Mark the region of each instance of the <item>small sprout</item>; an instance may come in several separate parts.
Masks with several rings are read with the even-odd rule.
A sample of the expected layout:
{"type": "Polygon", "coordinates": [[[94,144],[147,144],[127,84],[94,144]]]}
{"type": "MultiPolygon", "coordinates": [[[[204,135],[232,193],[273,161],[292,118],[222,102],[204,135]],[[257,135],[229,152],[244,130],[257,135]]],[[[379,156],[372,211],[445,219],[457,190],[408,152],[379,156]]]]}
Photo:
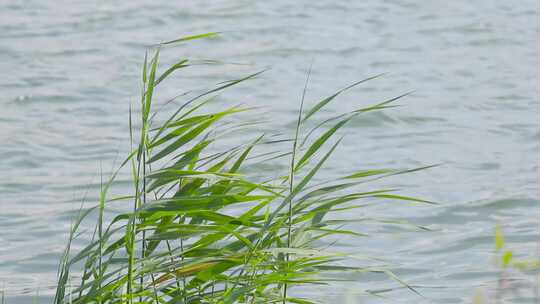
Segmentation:
{"type": "Polygon", "coordinates": [[[506,251],[503,256],[502,259],[502,263],[503,267],[507,267],[512,262],[513,252],[511,251],[506,251]]]}
{"type": "Polygon", "coordinates": [[[495,242],[496,250],[499,251],[504,247],[505,243],[504,235],[502,231],[502,229],[500,225],[498,225],[496,226],[495,237],[495,242]]]}

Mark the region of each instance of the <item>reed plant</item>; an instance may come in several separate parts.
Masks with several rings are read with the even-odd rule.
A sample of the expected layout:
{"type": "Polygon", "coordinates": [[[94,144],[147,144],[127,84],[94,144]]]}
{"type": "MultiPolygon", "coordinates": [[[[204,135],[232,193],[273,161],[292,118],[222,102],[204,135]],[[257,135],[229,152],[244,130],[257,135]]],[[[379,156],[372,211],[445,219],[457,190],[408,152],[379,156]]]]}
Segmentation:
{"type": "Polygon", "coordinates": [[[500,224],[496,224],[494,241],[495,245],[495,263],[499,271],[495,286],[489,286],[491,290],[486,293],[485,290],[477,290],[472,301],[473,304],[504,303],[511,302],[515,303],[520,302],[540,303],[540,278],[538,274],[540,270],[540,259],[537,252],[517,251],[510,249],[506,241],[506,237],[500,224]]]}
{"type": "Polygon", "coordinates": [[[237,106],[219,110],[212,109],[212,99],[222,91],[258,77],[261,72],[221,83],[197,95],[185,96],[182,104],[160,121],[156,120],[155,93],[168,77],[192,65],[189,60],[184,59],[163,70],[159,63],[161,50],[170,45],[195,39],[212,37],[218,33],[208,33],[159,44],[151,49],[152,56],[145,56],[141,79],[140,117],[134,118],[131,109],[129,123],[132,148],[120,167],[130,167],[133,192],[129,196],[109,197],[119,170],[102,184],[99,202],[95,207],[83,210],[72,226],[67,248],[60,264],[55,303],[314,303],[318,301],[294,293],[296,287],[331,283],[331,274],[343,272],[383,272],[396,279],[390,270],[341,262],[347,259],[347,255],[335,253],[323,242],[343,235],[364,236],[359,232],[346,229],[346,225],[356,220],[341,218],[342,212],[351,212],[375,200],[391,200],[431,204],[429,201],[396,194],[393,189],[370,189],[368,182],[425,168],[402,170],[378,169],[351,171],[336,178],[325,180],[324,167],[342,140],[342,129],[352,120],[365,113],[390,108],[400,96],[369,106],[323,119],[317,119],[323,109],[342,93],[378,76],[356,82],[310,106],[304,101],[309,75],[304,88],[292,134],[284,137],[261,134],[238,145],[226,145],[230,133],[251,125],[240,119],[253,108],[237,106]],[[82,249],[72,252],[72,242],[77,236],[83,220],[91,214],[97,214],[97,223],[92,240],[82,249]],[[107,220],[105,211],[114,201],[130,205],[132,209],[107,220]],[[256,165],[286,163],[269,172],[249,173],[249,168],[256,165]]]}

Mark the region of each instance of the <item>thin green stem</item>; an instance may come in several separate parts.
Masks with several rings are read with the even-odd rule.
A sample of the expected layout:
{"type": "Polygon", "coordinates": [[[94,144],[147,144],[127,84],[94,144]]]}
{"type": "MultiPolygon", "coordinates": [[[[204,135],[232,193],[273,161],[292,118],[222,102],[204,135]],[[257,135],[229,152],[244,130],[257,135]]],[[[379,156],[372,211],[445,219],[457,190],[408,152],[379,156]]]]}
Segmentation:
{"type": "MultiPolygon", "coordinates": [[[[302,115],[305,98],[306,93],[311,73],[313,61],[308,71],[307,75],[306,80],[302,94],[300,107],[296,125],[294,141],[293,142],[289,176],[289,193],[290,195],[294,192],[295,161],[300,128],[301,127],[302,115]]],[[[288,207],[287,239],[287,248],[291,248],[292,221],[293,213],[292,215],[293,207],[293,199],[294,198],[290,197],[288,207]]],[[[283,304],[286,304],[288,284],[286,282],[283,289],[283,304]]],[[[287,268],[289,267],[289,262],[290,258],[289,253],[286,254],[287,268]]]]}

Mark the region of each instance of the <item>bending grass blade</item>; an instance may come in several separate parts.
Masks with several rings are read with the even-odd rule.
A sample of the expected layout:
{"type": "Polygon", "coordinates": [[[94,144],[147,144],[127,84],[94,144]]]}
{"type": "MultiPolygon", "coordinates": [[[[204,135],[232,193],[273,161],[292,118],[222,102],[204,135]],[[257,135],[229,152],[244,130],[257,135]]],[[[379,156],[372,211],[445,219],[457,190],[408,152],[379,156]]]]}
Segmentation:
{"type": "Polygon", "coordinates": [[[218,36],[222,32],[210,32],[208,33],[200,34],[196,35],[186,36],[176,39],[160,43],[162,45],[168,45],[175,44],[192,40],[200,39],[205,38],[210,38],[218,36]]]}

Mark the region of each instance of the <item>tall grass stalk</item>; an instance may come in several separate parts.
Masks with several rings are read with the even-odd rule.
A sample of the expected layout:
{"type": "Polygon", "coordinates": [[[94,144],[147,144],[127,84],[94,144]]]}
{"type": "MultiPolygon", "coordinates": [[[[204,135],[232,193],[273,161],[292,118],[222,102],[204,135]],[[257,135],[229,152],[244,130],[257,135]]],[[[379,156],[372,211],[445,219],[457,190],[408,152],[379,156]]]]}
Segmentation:
{"type": "Polygon", "coordinates": [[[250,112],[252,108],[233,106],[219,111],[209,107],[218,93],[259,76],[261,72],[225,82],[192,97],[185,95],[186,101],[161,122],[157,120],[157,111],[153,110],[155,90],[171,75],[193,65],[185,58],[162,71],[159,65],[160,53],[166,46],[195,39],[213,37],[217,32],[178,39],[156,46],[152,57],[144,56],[140,105],[140,133],[136,136],[131,106],[129,112],[129,123],[131,151],[109,180],[103,183],[98,206],[84,211],[72,227],[67,247],[60,264],[55,303],[312,303],[317,301],[293,295],[294,287],[332,283],[331,274],[338,272],[384,272],[397,279],[389,270],[359,265],[345,266],[341,263],[348,257],[325,249],[323,241],[345,235],[363,237],[361,233],[345,229],[345,225],[357,221],[340,218],[340,212],[362,208],[366,201],[389,200],[432,204],[425,200],[394,194],[394,189],[365,189],[367,182],[424,169],[420,168],[406,170],[370,169],[349,172],[337,178],[325,180],[319,174],[342,140],[339,132],[350,121],[363,113],[390,108],[399,97],[315,122],[321,110],[343,92],[377,76],[356,82],[304,110],[309,74],[303,91],[293,138],[276,137],[272,134],[262,134],[242,144],[216,149],[225,143],[230,132],[252,126],[253,122],[235,123],[232,119],[250,112]],[[97,210],[98,214],[97,232],[89,243],[75,254],[70,249],[82,220],[97,210]],[[111,198],[108,194],[120,169],[130,164],[133,195],[111,198]],[[124,201],[131,202],[131,210],[120,214],[106,224],[103,212],[110,203],[124,201]],[[246,170],[258,165],[288,162],[288,172],[261,172],[255,175],[246,170]],[[72,289],[66,288],[70,279],[78,282],[72,289]]]}
{"type": "MultiPolygon", "coordinates": [[[[289,194],[293,193],[294,187],[294,170],[296,161],[296,157],[298,140],[300,129],[305,98],[306,93],[311,73],[312,63],[308,72],[301,99],[300,106],[298,113],[297,124],[296,122],[295,133],[291,153],[291,159],[289,177],[289,194]]],[[[289,203],[287,230],[287,248],[291,248],[291,239],[293,211],[292,204],[292,200],[289,200],[288,205],[289,203]]],[[[287,303],[286,302],[287,296],[287,287],[289,286],[285,282],[283,293],[283,304],[287,303]]],[[[288,252],[286,256],[287,260],[287,267],[289,266],[288,261],[289,263],[290,255],[288,252]]]]}

